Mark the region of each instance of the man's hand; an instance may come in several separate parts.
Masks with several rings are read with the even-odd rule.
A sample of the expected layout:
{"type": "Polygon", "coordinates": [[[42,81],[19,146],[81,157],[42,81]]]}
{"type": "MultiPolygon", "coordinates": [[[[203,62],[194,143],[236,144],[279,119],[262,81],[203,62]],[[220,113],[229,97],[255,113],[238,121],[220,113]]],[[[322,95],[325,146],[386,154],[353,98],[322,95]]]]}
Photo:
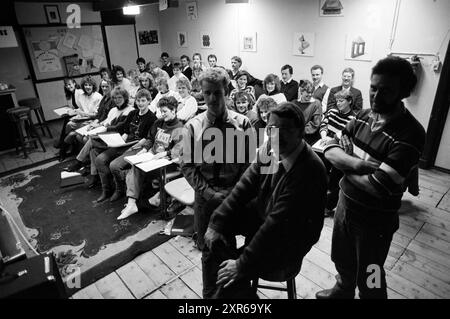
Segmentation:
{"type": "Polygon", "coordinates": [[[238,277],[238,273],[237,264],[236,260],[230,259],[227,260],[221,263],[220,268],[218,272],[218,276],[216,284],[219,285],[224,285],[224,288],[226,288],[234,282],[238,277]]]}
{"type": "Polygon", "coordinates": [[[322,146],[326,146],[330,141],[334,140],[333,138],[329,136],[325,136],[325,137],[321,139],[320,144],[322,146]]]}
{"type": "Polygon", "coordinates": [[[212,246],[219,241],[222,241],[226,246],[227,244],[227,242],[224,236],[213,229],[209,227],[208,228],[204,236],[204,239],[205,243],[210,250],[211,250],[212,246]]]}
{"type": "Polygon", "coordinates": [[[343,134],[339,142],[341,147],[343,148],[346,154],[353,155],[353,143],[351,139],[347,136],[343,134]]]}

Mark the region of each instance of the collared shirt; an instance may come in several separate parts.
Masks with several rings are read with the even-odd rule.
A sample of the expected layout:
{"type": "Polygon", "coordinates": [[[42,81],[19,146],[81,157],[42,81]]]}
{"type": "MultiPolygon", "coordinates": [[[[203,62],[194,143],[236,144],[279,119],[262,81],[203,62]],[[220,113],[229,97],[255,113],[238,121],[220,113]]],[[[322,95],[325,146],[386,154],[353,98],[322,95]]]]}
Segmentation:
{"type": "Polygon", "coordinates": [[[287,81],[282,80],[282,81],[284,84],[288,84],[292,81],[292,77],[287,81]]]}
{"type": "Polygon", "coordinates": [[[299,155],[305,146],[305,144],[304,142],[296,148],[286,157],[278,162],[279,165],[283,165],[284,169],[285,169],[286,173],[290,171],[294,165],[299,155]]]}

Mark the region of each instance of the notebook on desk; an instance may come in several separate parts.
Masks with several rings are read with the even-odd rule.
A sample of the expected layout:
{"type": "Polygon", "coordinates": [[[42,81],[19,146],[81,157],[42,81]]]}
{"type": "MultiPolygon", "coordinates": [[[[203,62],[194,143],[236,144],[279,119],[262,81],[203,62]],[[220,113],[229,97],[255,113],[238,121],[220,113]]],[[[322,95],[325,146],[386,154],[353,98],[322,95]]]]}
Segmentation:
{"type": "Polygon", "coordinates": [[[125,142],[122,137],[119,133],[113,133],[109,134],[101,134],[97,136],[109,147],[115,148],[118,147],[130,146],[135,144],[139,141],[135,140],[130,142],[125,142]]]}
{"type": "Polygon", "coordinates": [[[161,159],[152,160],[150,161],[141,163],[136,165],[138,168],[145,172],[147,172],[155,170],[172,164],[172,161],[169,160],[165,158],[163,158],[161,159]]]}

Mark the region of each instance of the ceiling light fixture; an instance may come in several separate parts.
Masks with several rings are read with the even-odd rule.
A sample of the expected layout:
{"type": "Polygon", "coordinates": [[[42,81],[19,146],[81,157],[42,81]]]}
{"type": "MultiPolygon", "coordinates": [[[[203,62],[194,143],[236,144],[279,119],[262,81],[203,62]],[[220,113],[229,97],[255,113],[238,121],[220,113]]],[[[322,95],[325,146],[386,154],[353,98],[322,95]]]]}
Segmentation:
{"type": "Polygon", "coordinates": [[[126,15],[136,15],[140,14],[140,7],[133,2],[132,1],[128,1],[126,6],[123,7],[123,14],[126,15]]]}

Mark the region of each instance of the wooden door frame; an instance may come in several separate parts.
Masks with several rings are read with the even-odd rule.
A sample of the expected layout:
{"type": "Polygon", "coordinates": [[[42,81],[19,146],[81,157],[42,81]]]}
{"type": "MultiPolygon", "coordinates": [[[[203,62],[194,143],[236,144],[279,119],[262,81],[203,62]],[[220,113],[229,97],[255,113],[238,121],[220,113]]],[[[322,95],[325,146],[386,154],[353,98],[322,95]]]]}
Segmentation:
{"type": "Polygon", "coordinates": [[[427,129],[426,140],[424,150],[421,158],[419,164],[420,167],[426,169],[434,166],[441,140],[450,106],[450,40],[449,43],[444,60],[438,85],[427,129]]]}

